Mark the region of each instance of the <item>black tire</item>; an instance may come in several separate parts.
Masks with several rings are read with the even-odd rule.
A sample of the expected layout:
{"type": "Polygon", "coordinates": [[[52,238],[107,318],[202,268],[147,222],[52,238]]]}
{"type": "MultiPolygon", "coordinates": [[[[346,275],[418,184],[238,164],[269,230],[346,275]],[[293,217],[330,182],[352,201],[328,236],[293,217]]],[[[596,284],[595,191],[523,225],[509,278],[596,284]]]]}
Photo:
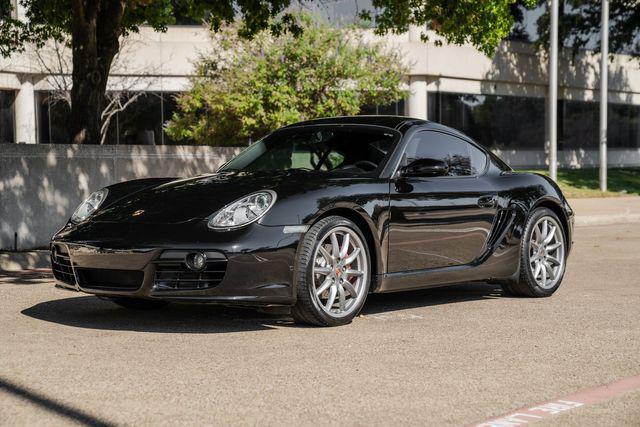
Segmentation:
{"type": "Polygon", "coordinates": [[[156,309],[164,307],[170,303],[166,301],[153,300],[140,298],[122,297],[113,297],[108,299],[119,306],[129,309],[142,310],[149,310],[156,309]]]}
{"type": "Polygon", "coordinates": [[[563,279],[566,268],[567,247],[566,236],[566,230],[564,230],[562,223],[554,212],[547,208],[537,208],[532,212],[527,220],[522,239],[520,243],[520,267],[517,280],[508,281],[501,284],[504,292],[507,295],[529,297],[547,297],[552,295],[559,287],[563,279]],[[563,248],[562,253],[562,267],[557,281],[554,286],[547,288],[540,286],[534,277],[530,267],[530,254],[529,245],[535,225],[544,217],[548,217],[552,218],[561,230],[563,248]]]}
{"type": "Polygon", "coordinates": [[[296,262],[296,281],[297,303],[292,307],[291,314],[296,322],[319,326],[338,326],[350,323],[358,314],[364,305],[371,281],[371,257],[367,242],[358,226],[346,218],[338,216],[330,216],[322,219],[312,226],[305,235],[299,247],[296,262]],[[349,314],[343,317],[334,317],[323,310],[319,305],[314,295],[315,291],[313,284],[313,258],[316,251],[321,242],[320,240],[330,232],[339,227],[345,227],[357,234],[364,249],[366,259],[367,279],[363,281],[358,295],[362,295],[351,309],[349,314]]]}

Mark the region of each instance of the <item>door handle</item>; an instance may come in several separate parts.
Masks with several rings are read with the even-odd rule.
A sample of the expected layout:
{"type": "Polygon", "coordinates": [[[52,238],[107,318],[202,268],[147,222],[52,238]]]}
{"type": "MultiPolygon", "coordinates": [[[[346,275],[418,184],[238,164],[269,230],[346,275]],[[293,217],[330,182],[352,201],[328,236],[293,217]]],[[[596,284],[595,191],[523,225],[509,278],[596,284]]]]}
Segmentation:
{"type": "Polygon", "coordinates": [[[484,196],[479,198],[477,203],[479,207],[486,208],[491,208],[496,207],[497,203],[497,197],[495,196],[484,196]]]}

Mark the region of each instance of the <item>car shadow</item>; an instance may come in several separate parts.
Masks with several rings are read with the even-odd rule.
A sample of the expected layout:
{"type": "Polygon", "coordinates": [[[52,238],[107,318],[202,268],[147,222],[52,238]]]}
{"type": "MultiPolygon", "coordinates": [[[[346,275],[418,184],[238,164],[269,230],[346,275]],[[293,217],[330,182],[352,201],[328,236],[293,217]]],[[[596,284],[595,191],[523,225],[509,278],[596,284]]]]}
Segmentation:
{"type": "Polygon", "coordinates": [[[234,308],[205,304],[171,304],[165,307],[153,310],[138,310],[122,308],[109,301],[92,296],[78,296],[39,303],[22,311],[21,314],[40,320],[75,327],[93,329],[131,331],[158,333],[223,333],[268,330],[279,324],[293,322],[289,318],[281,316],[269,316],[252,309],[234,308]]]}
{"type": "Polygon", "coordinates": [[[499,285],[487,284],[482,283],[478,284],[467,284],[453,285],[427,289],[380,294],[372,294],[368,296],[366,303],[362,311],[363,315],[371,315],[387,313],[402,310],[447,304],[459,303],[479,300],[500,298],[504,297],[504,293],[499,285]]]}
{"type": "MultiPolygon", "coordinates": [[[[93,296],[78,296],[39,303],[20,312],[32,318],[68,326],[91,329],[133,331],[157,333],[223,333],[268,330],[281,326],[303,328],[308,326],[295,324],[290,316],[285,314],[266,314],[250,308],[240,308],[201,304],[174,304],[155,310],[134,310],[121,308],[113,303],[93,296]]],[[[369,296],[362,312],[365,316],[399,311],[416,308],[486,299],[499,298],[503,293],[498,285],[472,284],[386,294],[373,294],[369,296]]]]}

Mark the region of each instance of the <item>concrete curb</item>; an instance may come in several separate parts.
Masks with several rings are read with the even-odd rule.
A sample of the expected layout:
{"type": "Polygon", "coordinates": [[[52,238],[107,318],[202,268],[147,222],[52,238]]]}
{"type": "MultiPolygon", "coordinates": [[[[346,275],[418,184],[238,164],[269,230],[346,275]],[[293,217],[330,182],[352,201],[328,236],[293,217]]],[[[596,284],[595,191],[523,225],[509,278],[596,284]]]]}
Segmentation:
{"type": "Polygon", "coordinates": [[[0,253],[0,271],[14,272],[21,271],[46,271],[50,270],[50,264],[49,251],[45,250],[37,250],[39,251],[19,252],[4,252],[0,253]]]}
{"type": "Polygon", "coordinates": [[[576,226],[636,223],[640,222],[640,197],[636,196],[625,196],[621,197],[569,199],[569,203],[576,214],[576,226]]]}
{"type": "Polygon", "coordinates": [[[581,216],[576,216],[575,225],[578,226],[601,225],[623,224],[634,223],[640,223],[640,214],[628,213],[624,214],[613,214],[603,215],[581,216]]]}

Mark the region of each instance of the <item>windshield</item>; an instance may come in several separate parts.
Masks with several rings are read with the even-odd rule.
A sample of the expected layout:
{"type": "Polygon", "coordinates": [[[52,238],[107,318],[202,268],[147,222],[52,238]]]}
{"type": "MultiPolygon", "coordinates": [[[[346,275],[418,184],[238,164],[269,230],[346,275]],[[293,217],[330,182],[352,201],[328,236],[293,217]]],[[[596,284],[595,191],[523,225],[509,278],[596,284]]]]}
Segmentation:
{"type": "Polygon", "coordinates": [[[342,171],[357,174],[369,174],[382,167],[397,138],[397,133],[371,126],[325,126],[308,126],[277,131],[252,145],[220,169],[220,171],[268,171],[292,169],[329,172],[342,171]]]}

